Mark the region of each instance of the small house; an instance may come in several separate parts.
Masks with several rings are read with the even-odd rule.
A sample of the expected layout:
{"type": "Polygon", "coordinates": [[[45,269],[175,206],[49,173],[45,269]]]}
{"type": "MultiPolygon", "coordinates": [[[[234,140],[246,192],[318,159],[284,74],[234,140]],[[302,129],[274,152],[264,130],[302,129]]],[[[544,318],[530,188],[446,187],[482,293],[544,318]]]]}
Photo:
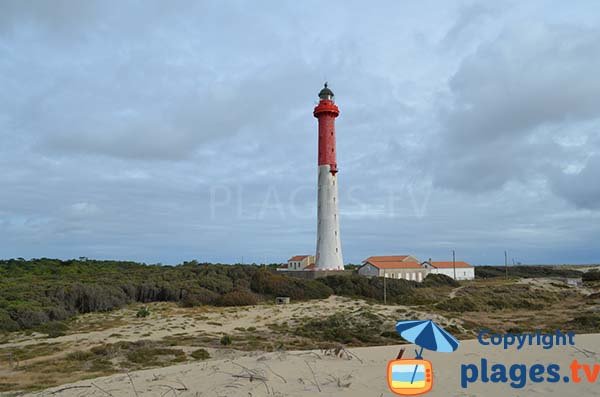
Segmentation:
{"type": "Polygon", "coordinates": [[[358,270],[359,275],[370,277],[382,277],[399,279],[412,280],[420,282],[425,278],[429,271],[420,264],[419,260],[410,255],[397,255],[393,256],[372,256],[364,260],[362,265],[358,270]]]}
{"type": "Polygon", "coordinates": [[[297,255],[288,259],[287,263],[283,265],[276,270],[281,271],[295,271],[310,270],[312,265],[314,267],[315,260],[315,256],[311,255],[297,255]]]}
{"type": "Polygon", "coordinates": [[[435,274],[443,274],[454,279],[459,280],[473,280],[475,277],[474,271],[474,267],[466,262],[462,261],[434,261],[430,260],[422,263],[423,267],[429,269],[430,273],[435,274]]]}

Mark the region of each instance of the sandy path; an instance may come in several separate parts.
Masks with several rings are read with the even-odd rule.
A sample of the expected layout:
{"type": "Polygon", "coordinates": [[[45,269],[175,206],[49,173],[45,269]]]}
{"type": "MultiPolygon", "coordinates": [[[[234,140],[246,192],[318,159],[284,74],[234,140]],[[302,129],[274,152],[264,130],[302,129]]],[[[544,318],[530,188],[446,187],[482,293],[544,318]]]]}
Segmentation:
{"type": "MultiPolygon", "coordinates": [[[[386,362],[397,355],[398,346],[359,348],[350,350],[361,359],[343,359],[324,355],[319,352],[241,353],[234,359],[218,359],[197,363],[132,372],[131,379],[125,374],[121,374],[62,386],[28,396],[130,396],[137,394],[141,396],[252,396],[321,396],[376,397],[393,395],[387,388],[385,377],[386,362]],[[249,370],[265,380],[248,381],[249,370]],[[74,386],[78,387],[55,393],[60,389],[74,386]]],[[[576,347],[562,346],[546,350],[539,347],[527,347],[520,351],[484,347],[474,340],[463,342],[457,352],[450,354],[428,352],[425,357],[432,361],[434,370],[434,388],[427,396],[488,396],[492,397],[525,396],[600,396],[600,378],[594,383],[528,383],[523,389],[514,389],[507,384],[474,382],[466,390],[460,387],[460,364],[478,363],[483,356],[491,363],[502,363],[508,366],[517,363],[530,366],[536,363],[547,364],[556,363],[561,365],[561,375],[568,374],[568,366],[573,359],[589,364],[600,363],[600,354],[594,352],[600,347],[600,334],[575,336],[576,347]]],[[[409,353],[413,346],[406,346],[409,353]]]]}

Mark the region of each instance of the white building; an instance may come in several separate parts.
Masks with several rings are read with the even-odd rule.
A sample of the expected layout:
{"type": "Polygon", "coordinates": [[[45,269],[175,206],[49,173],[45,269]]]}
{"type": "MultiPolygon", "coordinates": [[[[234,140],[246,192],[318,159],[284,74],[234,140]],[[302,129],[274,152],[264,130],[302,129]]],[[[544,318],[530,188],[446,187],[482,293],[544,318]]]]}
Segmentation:
{"type": "Polygon", "coordinates": [[[395,256],[372,256],[363,261],[363,265],[358,270],[359,275],[370,277],[384,277],[389,278],[411,280],[421,282],[429,272],[416,258],[410,255],[399,255],[395,256]]]}
{"type": "Polygon", "coordinates": [[[276,270],[281,271],[292,271],[313,270],[315,261],[315,256],[309,255],[297,255],[288,259],[287,263],[276,270]]]}
{"type": "Polygon", "coordinates": [[[430,260],[422,263],[423,267],[429,270],[430,273],[435,274],[443,274],[449,277],[453,278],[457,280],[473,280],[475,277],[474,270],[473,266],[463,261],[458,261],[454,262],[450,261],[432,261],[430,260]]]}

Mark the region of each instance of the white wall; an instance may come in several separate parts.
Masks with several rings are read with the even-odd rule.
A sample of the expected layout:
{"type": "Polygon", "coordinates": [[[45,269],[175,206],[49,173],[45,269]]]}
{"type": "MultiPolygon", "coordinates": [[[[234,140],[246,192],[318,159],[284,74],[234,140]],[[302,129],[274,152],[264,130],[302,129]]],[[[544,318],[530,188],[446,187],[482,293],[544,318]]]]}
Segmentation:
{"type": "MultiPolygon", "coordinates": [[[[473,280],[475,277],[474,272],[474,268],[456,268],[456,280],[473,280]]],[[[449,277],[454,278],[454,268],[431,268],[431,273],[436,274],[443,274],[449,277]]]]}
{"type": "Polygon", "coordinates": [[[329,165],[319,165],[318,188],[318,216],[317,235],[316,266],[317,270],[344,270],[341,245],[339,225],[338,198],[337,174],[331,174],[329,165]]]}

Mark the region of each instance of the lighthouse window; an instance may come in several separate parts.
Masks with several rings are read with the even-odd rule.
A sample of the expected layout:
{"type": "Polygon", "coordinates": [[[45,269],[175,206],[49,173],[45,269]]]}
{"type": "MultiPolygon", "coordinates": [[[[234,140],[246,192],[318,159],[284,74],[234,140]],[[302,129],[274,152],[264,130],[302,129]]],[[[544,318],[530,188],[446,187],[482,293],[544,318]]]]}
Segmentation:
{"type": "Polygon", "coordinates": [[[338,252],[338,248],[336,248],[336,254],[338,252]]]}

